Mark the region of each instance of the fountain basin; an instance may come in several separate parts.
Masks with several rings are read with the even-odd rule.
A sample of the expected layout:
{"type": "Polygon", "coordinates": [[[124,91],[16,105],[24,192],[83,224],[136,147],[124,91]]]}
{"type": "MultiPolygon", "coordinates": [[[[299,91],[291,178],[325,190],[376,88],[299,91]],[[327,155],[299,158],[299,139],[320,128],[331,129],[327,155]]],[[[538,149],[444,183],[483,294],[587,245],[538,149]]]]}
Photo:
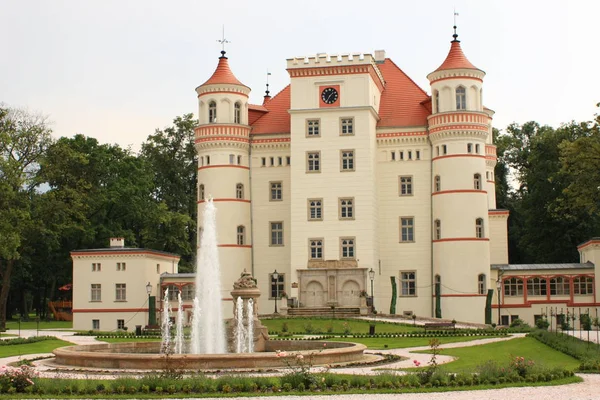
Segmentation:
{"type": "Polygon", "coordinates": [[[281,368],[287,366],[282,358],[277,355],[276,351],[286,351],[289,357],[295,357],[299,354],[303,354],[305,362],[308,362],[308,357],[312,357],[312,366],[362,361],[364,359],[363,352],[367,347],[361,344],[345,342],[301,341],[266,340],[264,352],[245,353],[209,354],[175,354],[167,356],[159,353],[161,342],[137,342],[70,346],[59,348],[54,350],[56,364],[90,368],[103,368],[147,370],[156,370],[168,368],[191,370],[234,369],[281,368]]]}

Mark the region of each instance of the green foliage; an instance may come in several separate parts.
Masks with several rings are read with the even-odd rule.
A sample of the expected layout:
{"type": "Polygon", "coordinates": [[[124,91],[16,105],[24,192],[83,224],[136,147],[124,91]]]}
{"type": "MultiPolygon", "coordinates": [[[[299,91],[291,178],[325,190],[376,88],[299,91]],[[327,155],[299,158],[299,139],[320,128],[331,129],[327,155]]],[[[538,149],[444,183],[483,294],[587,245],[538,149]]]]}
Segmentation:
{"type": "Polygon", "coordinates": [[[550,325],[550,324],[546,318],[538,318],[535,324],[538,329],[540,329],[547,330],[550,325]]]}
{"type": "Polygon", "coordinates": [[[529,326],[526,322],[521,319],[517,318],[518,319],[513,320],[510,325],[510,328],[528,328],[529,326]]]}
{"type": "Polygon", "coordinates": [[[579,369],[583,371],[600,371],[600,345],[598,344],[582,341],[574,337],[566,337],[561,334],[557,334],[547,331],[537,330],[527,335],[552,348],[577,359],[581,361],[579,369]]]}

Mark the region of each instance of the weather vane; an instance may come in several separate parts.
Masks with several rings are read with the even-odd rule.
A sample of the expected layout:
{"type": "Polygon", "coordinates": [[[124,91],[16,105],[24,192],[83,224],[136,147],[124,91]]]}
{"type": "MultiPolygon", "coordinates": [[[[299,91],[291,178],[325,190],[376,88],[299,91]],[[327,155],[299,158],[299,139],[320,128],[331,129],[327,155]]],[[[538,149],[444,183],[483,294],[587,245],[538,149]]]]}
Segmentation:
{"type": "Polygon", "coordinates": [[[222,47],[222,52],[224,55],[225,51],[225,44],[230,43],[232,43],[226,39],[225,36],[225,31],[224,26],[223,24],[222,33],[222,39],[216,41],[220,43],[221,43],[222,47]]]}
{"type": "Polygon", "coordinates": [[[267,68],[266,79],[266,96],[269,96],[270,91],[269,90],[269,77],[271,74],[267,68]]]}
{"type": "Polygon", "coordinates": [[[459,16],[459,13],[455,11],[457,10],[454,8],[453,16],[454,20],[454,27],[453,25],[454,32],[453,37],[456,42],[457,40],[458,35],[456,31],[457,29],[456,17],[459,16]]]}

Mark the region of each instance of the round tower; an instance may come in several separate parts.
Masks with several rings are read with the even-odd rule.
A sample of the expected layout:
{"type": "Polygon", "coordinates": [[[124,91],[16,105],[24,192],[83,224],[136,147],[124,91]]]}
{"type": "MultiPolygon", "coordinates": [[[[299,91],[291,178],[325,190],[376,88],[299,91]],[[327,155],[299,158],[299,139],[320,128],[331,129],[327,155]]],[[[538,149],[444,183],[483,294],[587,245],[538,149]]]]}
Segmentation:
{"type": "MultiPolygon", "coordinates": [[[[216,69],[206,82],[196,88],[199,104],[199,124],[195,129],[195,145],[198,156],[198,249],[200,245],[202,229],[201,223],[205,202],[211,195],[217,209],[217,228],[223,297],[229,299],[228,289],[244,270],[252,271],[251,258],[251,215],[249,167],[249,141],[250,127],[248,123],[248,99],[250,88],[241,83],[231,71],[223,50],[216,69]]],[[[231,307],[224,307],[225,314],[231,313],[231,307]]],[[[202,266],[199,265],[197,273],[202,273],[202,266]]]]}
{"type": "Polygon", "coordinates": [[[441,305],[435,312],[439,316],[462,321],[483,322],[485,313],[486,295],[490,285],[490,259],[487,180],[489,172],[486,162],[487,142],[491,143],[491,117],[482,106],[482,86],[485,73],[470,63],[463,53],[455,30],[449,53],[440,67],[428,75],[432,92],[432,113],[428,118],[429,132],[432,148],[432,184],[433,264],[434,284],[440,283],[441,305]]]}

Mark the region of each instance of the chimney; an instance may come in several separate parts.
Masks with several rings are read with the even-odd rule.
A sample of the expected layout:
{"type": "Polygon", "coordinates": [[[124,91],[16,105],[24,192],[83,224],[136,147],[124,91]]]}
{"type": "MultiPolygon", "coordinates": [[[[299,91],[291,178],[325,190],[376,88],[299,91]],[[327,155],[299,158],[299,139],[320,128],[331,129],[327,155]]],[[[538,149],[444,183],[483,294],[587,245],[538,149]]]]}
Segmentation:
{"type": "Polygon", "coordinates": [[[386,53],[385,50],[376,50],[374,53],[374,57],[376,62],[378,63],[382,63],[384,62],[386,57],[386,53]]]}
{"type": "Polygon", "coordinates": [[[116,238],[110,238],[110,248],[124,248],[124,238],[120,237],[116,238]]]}

